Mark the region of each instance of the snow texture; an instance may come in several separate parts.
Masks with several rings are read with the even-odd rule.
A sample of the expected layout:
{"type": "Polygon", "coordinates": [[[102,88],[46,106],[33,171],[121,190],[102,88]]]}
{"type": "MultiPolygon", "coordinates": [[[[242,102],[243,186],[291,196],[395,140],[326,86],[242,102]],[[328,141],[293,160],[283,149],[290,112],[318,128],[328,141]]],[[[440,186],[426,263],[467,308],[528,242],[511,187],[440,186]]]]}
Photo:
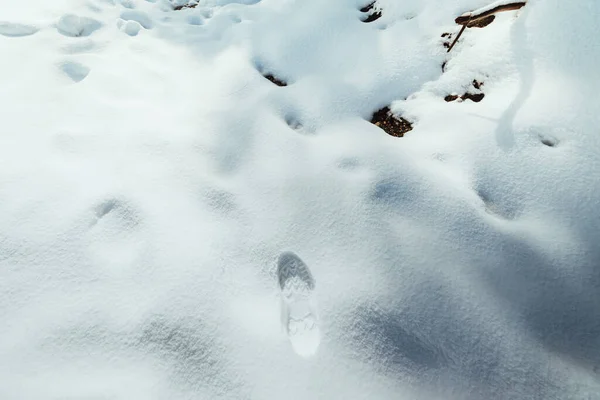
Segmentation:
{"type": "Polygon", "coordinates": [[[493,2],[477,9],[476,10],[464,13],[460,16],[468,16],[473,15],[477,16],[490,11],[498,7],[510,5],[516,3],[524,3],[528,0],[517,1],[513,0],[498,0],[500,1],[493,2]]]}
{"type": "Polygon", "coordinates": [[[517,13],[501,13],[489,27],[467,30],[450,54],[445,51],[442,33],[458,33],[455,17],[487,5],[487,0],[377,0],[383,16],[366,25],[359,0],[201,0],[196,7],[177,10],[166,0],[0,0],[0,96],[2,131],[0,141],[0,399],[48,399],[361,399],[600,399],[600,59],[600,3],[596,0],[561,1],[531,0],[517,13]],[[310,357],[299,357],[281,323],[281,289],[277,274],[279,256],[289,249],[309,270],[318,300],[319,343],[310,357]],[[373,112],[387,106],[414,125],[404,138],[391,137],[369,122],[373,112]],[[445,95],[470,91],[474,80],[482,83],[483,101],[444,102],[445,95]],[[288,83],[282,88],[264,78],[263,73],[288,83]]]}

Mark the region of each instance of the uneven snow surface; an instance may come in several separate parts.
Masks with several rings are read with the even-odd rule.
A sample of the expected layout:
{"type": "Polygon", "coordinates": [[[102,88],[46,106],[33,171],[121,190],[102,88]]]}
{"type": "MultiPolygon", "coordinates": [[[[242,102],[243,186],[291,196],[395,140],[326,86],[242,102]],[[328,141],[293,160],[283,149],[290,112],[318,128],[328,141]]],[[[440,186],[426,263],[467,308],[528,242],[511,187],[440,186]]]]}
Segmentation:
{"type": "Polygon", "coordinates": [[[166,0],[0,0],[0,400],[364,399],[600,399],[600,1],[530,0],[522,10],[500,14],[489,27],[468,29],[450,54],[444,49],[442,33],[457,34],[456,16],[488,5],[490,0],[378,0],[381,18],[366,24],[361,0],[200,0],[198,7],[177,10],[166,0]],[[289,250],[301,259],[314,305],[286,309],[278,279],[278,259],[289,250]],[[305,315],[318,306],[318,337],[309,337],[311,356],[296,353],[284,315],[305,315]],[[414,125],[404,138],[392,137],[368,121],[374,111],[387,106],[414,125]],[[482,83],[483,101],[443,101],[446,95],[468,93],[474,80],[482,83]],[[270,74],[288,84],[280,88],[262,76],[270,74]]]}

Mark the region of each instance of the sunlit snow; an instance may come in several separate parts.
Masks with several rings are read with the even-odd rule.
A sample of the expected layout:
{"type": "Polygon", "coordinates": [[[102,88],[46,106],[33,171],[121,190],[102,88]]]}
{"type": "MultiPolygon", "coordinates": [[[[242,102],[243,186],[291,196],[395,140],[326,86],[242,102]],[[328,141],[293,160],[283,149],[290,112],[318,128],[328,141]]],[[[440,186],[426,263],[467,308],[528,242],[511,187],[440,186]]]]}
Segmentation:
{"type": "Polygon", "coordinates": [[[502,13],[486,28],[468,28],[449,54],[443,44],[461,29],[453,19],[467,12],[488,7],[492,0],[377,0],[381,17],[365,23],[366,0],[202,0],[193,8],[182,0],[0,0],[0,400],[306,399],[600,399],[600,39],[600,1],[529,0],[521,10],[502,13]],[[390,136],[369,121],[374,112],[387,106],[414,126],[403,138],[390,136]],[[486,96],[478,103],[458,96],[476,91],[486,96]]]}

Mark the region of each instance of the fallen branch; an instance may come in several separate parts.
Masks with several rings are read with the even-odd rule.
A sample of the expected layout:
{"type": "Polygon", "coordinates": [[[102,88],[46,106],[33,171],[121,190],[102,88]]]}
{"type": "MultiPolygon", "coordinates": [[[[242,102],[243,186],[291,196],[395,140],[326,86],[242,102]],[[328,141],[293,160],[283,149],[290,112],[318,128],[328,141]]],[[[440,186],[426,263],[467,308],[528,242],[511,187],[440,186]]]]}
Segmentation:
{"type": "Polygon", "coordinates": [[[462,25],[467,24],[468,28],[476,24],[482,20],[496,14],[496,13],[517,10],[526,5],[526,1],[514,2],[509,2],[501,0],[471,12],[465,13],[455,19],[455,23],[462,25]]]}
{"type": "Polygon", "coordinates": [[[501,12],[517,10],[526,5],[526,1],[514,2],[508,2],[505,0],[500,0],[474,11],[465,13],[455,19],[455,23],[462,25],[462,28],[453,42],[450,46],[447,52],[450,52],[461,36],[467,27],[485,27],[495,20],[495,14],[501,12]]]}

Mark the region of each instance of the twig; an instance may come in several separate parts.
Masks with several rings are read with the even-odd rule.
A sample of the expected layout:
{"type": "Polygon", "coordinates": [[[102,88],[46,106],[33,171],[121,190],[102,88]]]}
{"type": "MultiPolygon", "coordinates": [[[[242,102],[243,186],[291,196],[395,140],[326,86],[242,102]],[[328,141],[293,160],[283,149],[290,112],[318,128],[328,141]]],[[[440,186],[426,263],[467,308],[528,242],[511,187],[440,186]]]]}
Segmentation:
{"type": "Polygon", "coordinates": [[[450,52],[457,42],[467,27],[471,19],[469,18],[466,23],[464,23],[460,31],[455,39],[452,43],[450,47],[448,48],[447,52],[450,52]]]}
{"type": "Polygon", "coordinates": [[[485,26],[492,22],[495,14],[501,12],[517,10],[526,5],[526,1],[522,1],[510,3],[506,3],[505,1],[498,1],[487,6],[471,12],[463,14],[455,19],[455,23],[462,25],[462,27],[459,33],[449,48],[447,52],[450,52],[457,42],[467,27],[479,26],[480,27],[485,26]]]}

